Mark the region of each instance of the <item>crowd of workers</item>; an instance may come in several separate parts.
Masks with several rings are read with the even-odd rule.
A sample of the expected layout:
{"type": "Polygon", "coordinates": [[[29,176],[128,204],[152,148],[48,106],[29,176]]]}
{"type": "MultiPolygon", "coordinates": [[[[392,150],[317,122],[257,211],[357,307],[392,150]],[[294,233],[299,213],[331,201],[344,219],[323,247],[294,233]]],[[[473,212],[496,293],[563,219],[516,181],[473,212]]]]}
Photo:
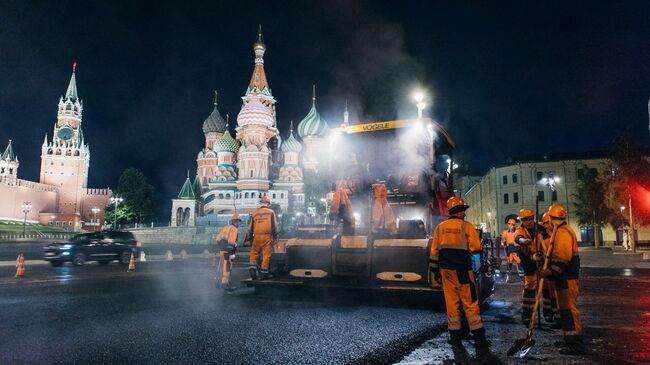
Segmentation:
{"type": "MultiPolygon", "coordinates": [[[[536,222],[534,212],[526,207],[519,212],[520,227],[516,227],[516,219],[509,220],[507,229],[503,232],[502,241],[506,246],[507,267],[509,274],[514,264],[524,275],[524,286],[522,304],[522,324],[529,325],[540,279],[544,277],[543,294],[543,313],[545,320],[553,327],[563,329],[563,340],[555,343],[562,354],[577,355],[586,353],[582,337],[582,327],[577,302],[579,291],[578,279],[580,264],[576,234],[567,223],[567,213],[563,205],[555,204],[542,217],[541,224],[536,222]],[[545,269],[542,264],[546,258],[550,262],[545,269]]],[[[462,198],[452,197],[447,202],[449,219],[441,223],[434,229],[430,257],[430,269],[434,280],[442,286],[446,305],[450,343],[457,363],[469,362],[469,355],[461,342],[469,336],[462,323],[464,322],[472,334],[476,354],[473,362],[492,363],[496,360],[490,352],[490,346],[481,319],[471,255],[482,251],[480,239],[473,225],[465,220],[465,212],[469,207],[462,198]]]]}
{"type": "MultiPolygon", "coordinates": [[[[501,240],[506,248],[507,269],[509,275],[514,264],[519,274],[523,271],[522,323],[528,325],[530,321],[540,278],[544,278],[542,307],[544,319],[551,327],[563,329],[564,339],[555,343],[563,354],[579,355],[585,352],[579,311],[577,305],[579,286],[578,278],[580,265],[576,234],[566,221],[567,213],[563,205],[555,204],[543,216],[540,223],[536,222],[533,210],[526,208],[520,210],[518,219],[521,223],[518,228],[516,219],[510,219],[501,240]],[[546,258],[550,261],[545,269],[542,264],[546,258]]],[[[444,294],[451,345],[457,362],[469,361],[469,355],[461,342],[471,334],[475,348],[474,362],[490,364],[494,360],[480,314],[478,293],[471,255],[482,251],[481,241],[472,223],[465,221],[465,212],[469,207],[462,198],[452,197],[447,202],[449,218],[434,228],[430,254],[430,268],[432,279],[441,286],[444,294]]],[[[244,245],[250,245],[249,272],[253,280],[270,277],[269,268],[273,242],[278,239],[277,217],[270,207],[271,201],[266,195],[260,198],[260,207],[251,214],[244,245]]],[[[229,280],[237,244],[238,230],[241,220],[238,214],[233,214],[230,222],[216,237],[220,252],[221,286],[229,293],[235,289],[229,280]]],[[[375,210],[382,212],[381,200],[375,210]]]]}

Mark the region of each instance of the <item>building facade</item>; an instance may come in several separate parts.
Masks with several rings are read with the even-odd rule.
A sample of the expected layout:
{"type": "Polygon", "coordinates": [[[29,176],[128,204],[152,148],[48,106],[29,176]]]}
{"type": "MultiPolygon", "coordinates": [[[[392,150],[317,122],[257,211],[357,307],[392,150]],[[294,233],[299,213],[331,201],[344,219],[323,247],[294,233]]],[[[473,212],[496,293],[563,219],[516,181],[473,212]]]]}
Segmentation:
{"type": "MultiPolygon", "coordinates": [[[[585,169],[596,169],[600,174],[608,172],[609,161],[605,158],[568,158],[564,159],[542,159],[535,161],[519,162],[493,167],[484,175],[479,177],[463,177],[458,192],[470,206],[467,212],[467,220],[480,226],[486,231],[498,236],[505,228],[506,217],[517,216],[520,209],[525,207],[535,209],[537,199],[539,199],[539,214],[545,213],[552,204],[559,203],[566,207],[568,214],[568,222],[573,228],[581,241],[593,239],[593,233],[588,233],[592,226],[581,226],[572,212],[575,208],[575,195],[577,191],[578,179],[585,169]]],[[[603,241],[609,243],[620,242],[621,234],[616,232],[612,227],[606,226],[602,228],[603,241]]],[[[650,232],[646,229],[637,227],[637,233],[641,241],[650,239],[650,232]]]]}
{"type": "Polygon", "coordinates": [[[0,219],[13,220],[27,220],[61,227],[72,230],[94,230],[102,226],[104,221],[104,208],[108,205],[111,195],[111,189],[95,189],[87,187],[88,174],[90,163],[90,150],[85,140],[81,126],[82,122],[83,101],[78,97],[76,79],[76,65],[73,65],[73,72],[65,96],[60,97],[58,104],[57,120],[54,126],[51,141],[46,134],[41,149],[41,161],[39,183],[18,179],[18,158],[14,153],[11,139],[0,163],[0,198],[3,202],[0,212],[0,219]]]}
{"type": "MultiPolygon", "coordinates": [[[[216,96],[213,111],[203,123],[205,142],[204,146],[197,156],[196,178],[193,184],[189,184],[190,178],[187,178],[177,198],[172,200],[171,226],[192,226],[200,216],[239,213],[249,213],[259,207],[259,197],[267,196],[284,211],[301,211],[304,207],[304,197],[303,174],[301,157],[302,145],[295,136],[291,126],[287,139],[283,142],[277,126],[275,100],[268,82],[264,65],[265,46],[260,32],[253,46],[254,56],[254,69],[245,93],[242,97],[242,106],[236,120],[235,133],[231,133],[229,118],[224,119],[219,111],[216,96]]],[[[319,123],[326,123],[320,120],[314,101],[312,109],[305,118],[311,120],[316,116],[319,123]]]]}

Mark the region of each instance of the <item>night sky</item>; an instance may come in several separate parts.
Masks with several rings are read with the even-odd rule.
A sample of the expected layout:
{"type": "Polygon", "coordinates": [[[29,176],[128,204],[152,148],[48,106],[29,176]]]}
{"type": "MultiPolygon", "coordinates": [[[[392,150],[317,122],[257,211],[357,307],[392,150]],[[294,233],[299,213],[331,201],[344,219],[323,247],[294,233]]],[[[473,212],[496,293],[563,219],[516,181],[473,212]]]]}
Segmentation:
{"type": "Polygon", "coordinates": [[[160,207],[157,219],[168,219],[169,199],[177,194],[188,169],[195,173],[196,155],[203,145],[202,123],[212,110],[213,90],[219,90],[219,110],[235,119],[253,69],[252,45],[261,22],[266,45],[265,68],[275,98],[279,125],[285,138],[291,118],[298,123],[310,109],[312,83],[317,84],[318,108],[331,127],[340,124],[346,98],[350,102],[351,122],[413,117],[416,113],[410,91],[419,85],[430,92],[428,113],[450,130],[458,145],[458,159],[477,174],[493,164],[503,163],[508,156],[607,149],[617,131],[628,130],[644,145],[648,145],[648,104],[650,86],[650,2],[628,2],[607,4],[563,2],[479,2],[351,1],[180,2],[4,1],[0,2],[0,143],[3,150],[10,137],[20,160],[19,178],[38,181],[40,148],[45,132],[51,137],[59,97],[65,93],[74,60],[78,61],[77,86],[84,103],[83,130],[91,149],[89,187],[115,187],[120,173],[129,166],[142,170],[156,188],[160,207]]]}

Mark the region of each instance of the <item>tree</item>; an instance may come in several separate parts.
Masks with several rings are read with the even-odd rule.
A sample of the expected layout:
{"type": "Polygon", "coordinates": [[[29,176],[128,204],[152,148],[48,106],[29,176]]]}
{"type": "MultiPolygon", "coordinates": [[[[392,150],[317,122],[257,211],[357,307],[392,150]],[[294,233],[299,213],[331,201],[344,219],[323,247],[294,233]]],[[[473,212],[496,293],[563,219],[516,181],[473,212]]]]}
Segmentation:
{"type": "Polygon", "coordinates": [[[154,206],[153,195],[154,189],[152,185],[148,183],[147,179],[141,172],[134,168],[128,168],[121,174],[115,194],[124,200],[118,207],[118,220],[120,212],[119,206],[125,207],[125,214],[123,218],[125,223],[140,222],[153,215],[154,211],[154,206]],[[126,214],[127,210],[130,214],[126,214]]]}
{"type": "Polygon", "coordinates": [[[117,225],[121,224],[133,222],[135,217],[135,213],[131,207],[123,202],[118,205],[117,210],[117,216],[116,218],[115,205],[111,204],[105,208],[106,225],[114,226],[117,217],[117,225]]]}
{"type": "Polygon", "coordinates": [[[650,162],[645,155],[643,150],[637,145],[629,134],[623,134],[616,139],[614,147],[611,153],[611,164],[609,167],[611,173],[608,179],[611,195],[612,208],[618,209],[621,206],[628,207],[631,200],[635,224],[650,225],[650,162]]]}
{"type": "Polygon", "coordinates": [[[617,227],[615,220],[619,216],[608,204],[605,198],[608,186],[606,182],[599,175],[598,170],[583,165],[579,170],[583,173],[577,177],[577,191],[574,195],[575,201],[575,206],[574,213],[578,221],[582,225],[593,225],[595,244],[597,248],[599,245],[599,232],[596,226],[603,226],[609,223],[613,227],[617,227]]]}

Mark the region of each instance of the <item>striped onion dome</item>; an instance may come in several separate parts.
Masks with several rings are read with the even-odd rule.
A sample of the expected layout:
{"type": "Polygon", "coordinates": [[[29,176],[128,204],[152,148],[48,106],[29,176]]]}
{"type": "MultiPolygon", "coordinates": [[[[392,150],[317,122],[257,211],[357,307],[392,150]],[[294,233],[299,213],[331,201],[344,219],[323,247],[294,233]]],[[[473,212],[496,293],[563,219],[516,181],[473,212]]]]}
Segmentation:
{"type": "Polygon", "coordinates": [[[295,138],[294,137],[292,129],[290,132],[290,136],[282,143],[281,148],[282,152],[286,152],[284,153],[291,152],[301,152],[302,148],[302,146],[300,142],[295,138]]]}
{"type": "Polygon", "coordinates": [[[299,123],[298,128],[298,135],[303,138],[310,136],[321,137],[325,136],[329,128],[327,122],[321,118],[316,108],[315,97],[311,109],[305,118],[299,123]]]}
{"type": "Polygon", "coordinates": [[[214,108],[212,112],[205,120],[202,128],[204,133],[214,132],[219,133],[223,133],[226,129],[226,122],[219,112],[217,106],[217,102],[214,103],[214,108]]]}
{"type": "Polygon", "coordinates": [[[238,142],[232,137],[228,129],[226,129],[222,136],[215,142],[214,147],[215,152],[226,152],[237,153],[239,146],[238,142]]]}
{"type": "Polygon", "coordinates": [[[243,106],[237,118],[238,124],[239,126],[252,125],[261,125],[271,127],[274,125],[274,116],[272,110],[268,107],[264,105],[256,95],[253,95],[243,106]]]}

